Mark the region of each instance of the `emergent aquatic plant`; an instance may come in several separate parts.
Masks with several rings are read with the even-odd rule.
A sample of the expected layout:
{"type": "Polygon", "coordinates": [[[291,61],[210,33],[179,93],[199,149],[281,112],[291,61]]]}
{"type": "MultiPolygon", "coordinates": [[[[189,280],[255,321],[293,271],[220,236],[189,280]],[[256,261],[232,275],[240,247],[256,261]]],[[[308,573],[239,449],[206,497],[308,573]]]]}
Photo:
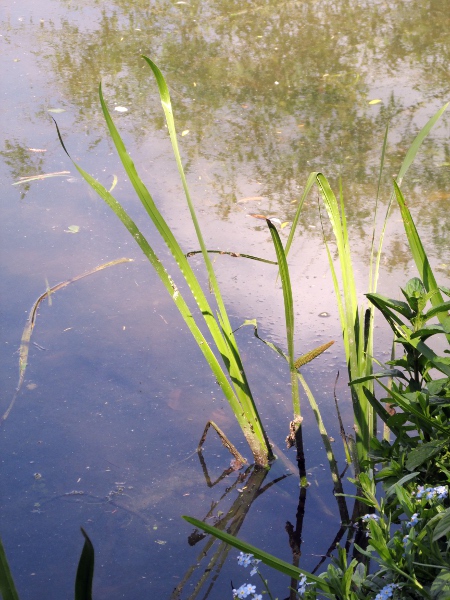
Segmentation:
{"type": "MultiPolygon", "coordinates": [[[[150,193],[137,172],[134,164],[111,117],[103,97],[101,85],[99,91],[101,105],[108,129],[122,163],[140,201],[175,259],[179,272],[184,278],[207,325],[215,346],[222,360],[224,367],[222,367],[197,322],[174,279],[170,276],[147,240],[119,202],[97,181],[73,161],[76,169],[121,220],[153,267],[167,290],[192,334],[230,405],[251,449],[255,462],[260,465],[267,466],[273,455],[253,398],[236,341],[220,291],[212,263],[208,254],[189,192],[179,151],[169,91],[165,79],[156,65],[149,58],[143,57],[151,68],[156,79],[175,158],[192,220],[200,246],[217,307],[217,311],[211,307],[201,286],[177,240],[156,206],[150,193]]],[[[65,147],[58,128],[59,138],[66,153],[70,156],[65,147]]]]}

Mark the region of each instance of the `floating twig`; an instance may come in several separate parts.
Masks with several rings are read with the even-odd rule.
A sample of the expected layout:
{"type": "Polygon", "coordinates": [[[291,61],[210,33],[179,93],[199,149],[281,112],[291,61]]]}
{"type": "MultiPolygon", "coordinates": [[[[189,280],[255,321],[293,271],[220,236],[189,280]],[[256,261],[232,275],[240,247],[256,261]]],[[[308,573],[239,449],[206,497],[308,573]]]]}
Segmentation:
{"type": "Polygon", "coordinates": [[[126,262],[132,262],[134,259],[126,258],[121,258],[98,266],[91,270],[82,274],[76,276],[66,281],[59,283],[51,288],[47,287],[46,291],[40,295],[32,307],[23,332],[19,352],[19,378],[15,393],[6,411],[0,418],[0,425],[7,419],[14,405],[24,380],[28,357],[31,336],[37,316],[37,311],[40,304],[46,297],[50,299],[50,295],[74,282],[98,272],[109,267],[126,262]]]}

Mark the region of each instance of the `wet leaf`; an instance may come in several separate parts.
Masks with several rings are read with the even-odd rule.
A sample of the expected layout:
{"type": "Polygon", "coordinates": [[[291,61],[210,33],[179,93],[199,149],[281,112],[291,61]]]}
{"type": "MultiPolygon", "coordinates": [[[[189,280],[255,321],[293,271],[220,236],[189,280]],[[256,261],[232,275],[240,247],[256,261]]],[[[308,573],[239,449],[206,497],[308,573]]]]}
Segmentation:
{"type": "Polygon", "coordinates": [[[11,184],[14,186],[17,185],[24,183],[27,183],[33,181],[45,179],[53,177],[62,176],[66,176],[64,175],[70,174],[70,171],[63,171],[59,172],[56,172],[52,173],[29,176],[20,177],[18,181],[11,184]]]}

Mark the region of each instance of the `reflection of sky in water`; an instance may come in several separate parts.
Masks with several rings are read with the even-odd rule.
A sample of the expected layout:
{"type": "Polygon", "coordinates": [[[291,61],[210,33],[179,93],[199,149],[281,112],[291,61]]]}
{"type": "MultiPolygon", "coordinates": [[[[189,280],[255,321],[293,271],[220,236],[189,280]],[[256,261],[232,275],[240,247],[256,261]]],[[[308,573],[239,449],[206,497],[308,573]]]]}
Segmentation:
{"type": "MultiPolygon", "coordinates": [[[[207,488],[194,450],[207,419],[212,417],[248,457],[248,452],[230,411],[164,291],[118,221],[83,184],[61,150],[47,108],[66,108],[55,115],[70,152],[108,187],[118,174],[117,195],[136,218],[142,213],[104,135],[95,88],[103,76],[108,102],[128,106],[129,113],[114,115],[140,171],[186,250],[197,249],[164,131],[154,88],[135,58],[143,51],[154,54],[170,81],[180,131],[191,130],[180,142],[200,220],[210,247],[273,258],[268,231],[249,213],[264,213],[292,220],[295,201],[310,169],[320,168],[333,177],[341,170],[348,195],[358,281],[364,293],[372,204],[385,115],[394,88],[393,121],[385,183],[396,170],[415,131],[444,101],[448,76],[439,78],[439,63],[449,50],[437,27],[446,16],[436,13],[430,25],[435,41],[422,28],[420,39],[408,28],[409,53],[384,52],[398,33],[388,28],[394,13],[384,6],[375,52],[364,14],[373,4],[339,14],[329,23],[338,42],[323,43],[325,29],[282,20],[292,8],[285,2],[274,14],[253,8],[233,20],[223,15],[243,10],[241,5],[205,5],[196,16],[167,5],[116,2],[103,12],[93,5],[42,2],[8,6],[1,58],[5,87],[1,177],[6,184],[2,207],[1,412],[6,408],[18,379],[18,345],[28,310],[49,281],[50,286],[122,255],[136,260],[99,273],[54,294],[52,306],[42,303],[33,337],[29,358],[24,387],[10,416],[0,431],[2,450],[0,530],[23,598],[69,595],[82,542],[78,529],[82,524],[92,537],[97,552],[96,597],[140,598],[145,594],[166,599],[200,552],[201,543],[191,549],[186,542],[191,529],[179,519],[182,513],[202,518],[237,477],[233,474],[212,489],[207,488]],[[22,176],[71,170],[69,176],[13,187],[8,185],[22,176]],[[203,39],[193,22],[209,23],[203,39]],[[361,35],[349,30],[359,15],[361,35]],[[367,107],[369,98],[382,98],[382,105],[367,107]],[[79,234],[66,233],[70,225],[80,226],[79,234]],[[303,35],[289,35],[296,27],[303,35]],[[64,495],[79,490],[85,495],[64,495]]],[[[324,411],[324,420],[340,451],[339,433],[332,402],[336,369],[342,371],[337,391],[345,424],[351,423],[337,312],[321,239],[315,192],[310,198],[290,260],[297,303],[298,354],[333,338],[337,344],[304,373],[324,411]],[[325,310],[330,318],[316,317],[325,310]]],[[[260,336],[284,345],[282,299],[272,266],[219,255],[214,260],[235,327],[248,318],[258,318],[260,336]]],[[[405,189],[436,266],[448,281],[444,242],[448,231],[448,154],[445,121],[426,145],[405,189]]],[[[286,367],[245,328],[237,334],[256,399],[271,438],[282,447],[290,415],[289,378],[286,367]]],[[[307,497],[302,566],[311,569],[330,542],[339,521],[313,418],[305,405],[305,443],[312,484],[307,497]]],[[[257,498],[240,531],[243,537],[290,561],[284,522],[296,518],[298,483],[290,476],[257,498]]],[[[392,214],[379,289],[397,295],[398,284],[414,273],[396,212],[392,214]]],[[[209,438],[204,452],[213,479],[229,465],[229,457],[216,438],[209,438]]],[[[232,564],[225,567],[210,598],[221,598],[244,575],[232,564]]],[[[149,226],[142,226],[162,258],[167,255],[149,226]]],[[[286,582],[270,571],[274,589],[283,590],[286,582]]],[[[277,463],[267,479],[275,479],[285,468],[277,463]]]]}

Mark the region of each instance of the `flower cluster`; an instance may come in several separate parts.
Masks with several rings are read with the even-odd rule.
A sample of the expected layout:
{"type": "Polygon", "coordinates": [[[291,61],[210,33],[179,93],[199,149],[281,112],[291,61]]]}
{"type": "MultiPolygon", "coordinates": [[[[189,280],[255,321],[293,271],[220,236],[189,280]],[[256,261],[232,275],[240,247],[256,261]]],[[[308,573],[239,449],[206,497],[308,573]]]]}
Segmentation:
{"type": "Polygon", "coordinates": [[[258,559],[255,559],[253,554],[246,554],[242,552],[240,552],[240,553],[237,560],[238,560],[238,565],[246,568],[247,566],[252,565],[253,567],[251,571],[250,570],[250,575],[252,576],[258,572],[258,570],[257,565],[262,561],[258,559]]]}
{"type": "MultiPolygon", "coordinates": [[[[245,583],[238,588],[233,590],[233,598],[243,599],[253,594],[252,600],[262,600],[262,594],[256,594],[256,586],[248,583],[245,583]]],[[[262,561],[258,559],[255,559],[253,554],[248,554],[241,552],[240,553],[237,559],[238,561],[238,565],[245,568],[251,565],[252,567],[250,574],[252,576],[258,572],[258,564],[262,561]]]]}
{"type": "Polygon", "coordinates": [[[395,589],[399,587],[398,584],[390,583],[389,583],[381,589],[379,593],[376,596],[374,600],[387,600],[387,599],[392,597],[395,589]]]}
{"type": "Polygon", "coordinates": [[[418,486],[416,494],[416,498],[420,499],[425,497],[428,501],[434,498],[440,499],[444,499],[448,497],[448,490],[447,486],[428,487],[426,488],[423,486],[418,486]]]}
{"type": "Polygon", "coordinates": [[[307,579],[305,575],[302,575],[298,581],[298,585],[297,592],[300,597],[303,597],[306,591],[307,579]]]}
{"type": "Polygon", "coordinates": [[[233,590],[233,597],[235,598],[242,599],[246,598],[251,594],[253,594],[253,600],[262,600],[262,594],[256,594],[256,587],[251,584],[243,584],[238,588],[233,590]]]}
{"type": "Polygon", "coordinates": [[[380,517],[375,514],[371,513],[370,514],[366,514],[361,517],[361,519],[364,523],[368,523],[370,519],[371,520],[375,520],[377,522],[379,521],[380,517]]]}

